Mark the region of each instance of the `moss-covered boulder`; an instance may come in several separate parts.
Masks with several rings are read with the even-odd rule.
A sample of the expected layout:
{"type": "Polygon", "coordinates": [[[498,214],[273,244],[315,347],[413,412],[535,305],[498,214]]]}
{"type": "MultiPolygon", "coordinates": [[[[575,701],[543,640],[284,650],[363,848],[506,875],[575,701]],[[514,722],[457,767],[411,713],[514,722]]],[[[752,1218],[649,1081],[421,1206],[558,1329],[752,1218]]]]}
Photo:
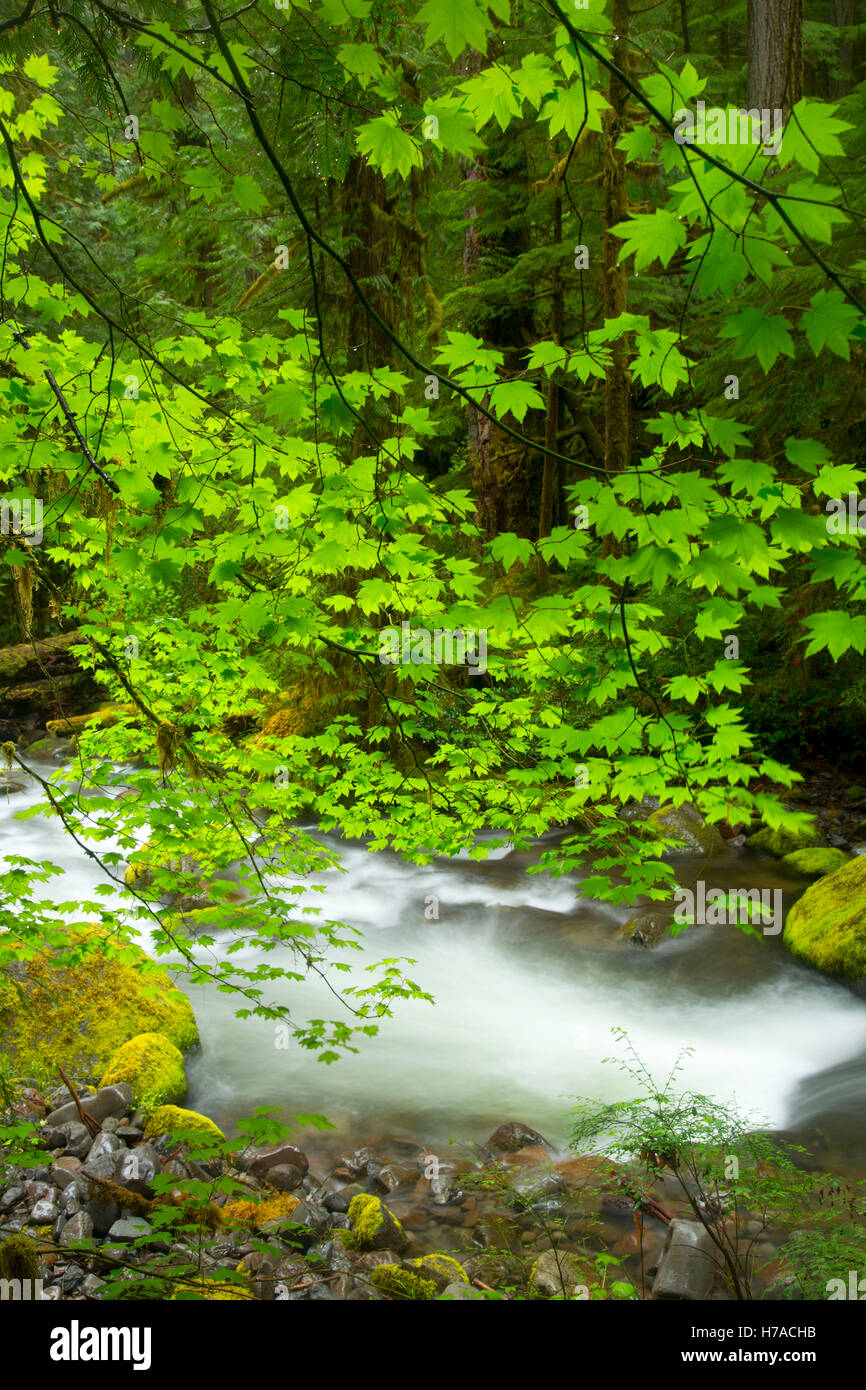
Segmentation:
{"type": "Polygon", "coordinates": [[[157,1137],[167,1134],[175,1134],[181,1132],[223,1142],[226,1137],[216,1124],[207,1117],[191,1110],[185,1109],[172,1104],[160,1105],[149,1117],[145,1126],[145,1133],[150,1137],[157,1137]]]}
{"type": "Polygon", "coordinates": [[[408,1242],[401,1224],[379,1197],[371,1194],[359,1194],[352,1199],[347,1211],[355,1246],[359,1250],[383,1249],[401,1251],[408,1242]]]}
{"type": "Polygon", "coordinates": [[[810,886],[789,912],[783,935],[784,943],[792,953],[821,970],[859,980],[866,978],[866,856],[858,856],[810,886]]]}
{"type": "Polygon", "coordinates": [[[818,847],[823,847],[823,837],[812,817],[798,829],[794,830],[764,828],[747,838],[748,848],[762,850],[781,858],[800,850],[818,847]]]}
{"type": "Polygon", "coordinates": [[[468,1275],[456,1259],[442,1253],[432,1253],[407,1261],[407,1267],[417,1271],[423,1278],[431,1281],[436,1287],[437,1292],[442,1292],[450,1284],[457,1282],[469,1283],[468,1275]]]}
{"type": "Polygon", "coordinates": [[[820,877],[833,872],[842,867],[848,862],[849,856],[840,849],[826,847],[817,847],[794,851],[784,856],[783,863],[796,872],[811,877],[820,877]]]}
{"type": "Polygon", "coordinates": [[[99,1088],[125,1082],[131,1085],[136,1103],[145,1112],[152,1113],[162,1107],[173,1106],[184,1099],[186,1092],[186,1079],[182,1053],[167,1037],[159,1033],[151,1032],[137,1035],[124,1043],[110,1059],[107,1069],[99,1082],[99,1088]]]}
{"type": "Polygon", "coordinates": [[[697,808],[687,802],[677,807],[670,805],[662,806],[647,818],[648,833],[672,838],[684,852],[711,855],[724,851],[724,841],[716,826],[706,823],[697,808]]]}
{"type": "Polygon", "coordinates": [[[373,1286],[390,1298],[398,1300],[433,1300],[438,1292],[436,1283],[418,1273],[395,1264],[383,1264],[374,1268],[370,1277],[373,1286]]]}
{"type": "Polygon", "coordinates": [[[69,715],[47,721],[46,726],[47,733],[56,738],[66,738],[76,736],[86,729],[112,727],[123,716],[138,714],[137,706],[130,704],[102,704],[91,712],[78,715],[69,715]]]}
{"type": "Polygon", "coordinates": [[[58,1063],[74,1075],[98,1077],[120,1045],[137,1033],[159,1033],[183,1052],[198,1046],[198,1031],[190,1000],[177,989],[168,973],[134,944],[120,943],[99,928],[69,932],[55,948],[30,955],[6,934],[0,934],[0,1051],[18,1074],[40,1076],[55,1075],[58,1063]]]}

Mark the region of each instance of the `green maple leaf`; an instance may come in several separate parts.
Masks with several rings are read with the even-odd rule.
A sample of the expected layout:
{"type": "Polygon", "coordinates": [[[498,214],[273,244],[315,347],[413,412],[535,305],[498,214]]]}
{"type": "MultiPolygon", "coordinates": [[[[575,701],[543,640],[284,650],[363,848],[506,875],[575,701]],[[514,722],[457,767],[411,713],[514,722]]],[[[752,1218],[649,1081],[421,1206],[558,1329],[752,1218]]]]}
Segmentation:
{"type": "Polygon", "coordinates": [[[803,620],[804,625],[810,629],[811,636],[804,655],[809,656],[825,649],[829,652],[832,658],[836,660],[851,648],[861,653],[866,649],[866,617],[862,616],[853,617],[844,611],[826,611],[809,616],[803,620]]]}
{"type": "Polygon", "coordinates": [[[491,392],[491,404],[495,412],[500,418],[507,413],[513,415],[519,422],[523,421],[528,409],[544,407],[544,399],[535,387],[523,380],[498,383],[491,392]]]}
{"type": "Polygon", "coordinates": [[[235,201],[242,210],[257,216],[267,207],[267,199],[257,181],[249,175],[236,176],[233,183],[232,194],[235,201]]]}
{"type": "Polygon", "coordinates": [[[766,375],[781,352],[793,358],[794,347],[790,332],[791,322],[781,315],[766,315],[760,308],[748,307],[725,319],[718,336],[735,340],[734,355],[739,359],[755,356],[766,375]]]}
{"type": "Polygon", "coordinates": [[[818,172],[822,157],[842,156],[846,152],[837,136],[842,132],[853,128],[850,124],[833,116],[836,106],[803,98],[794,107],[787,123],[778,157],[779,163],[783,166],[794,160],[812,173],[818,172]]]}
{"type": "Polygon", "coordinates": [[[848,361],[850,356],[849,338],[860,317],[858,311],[845,300],[841,292],[835,289],[819,290],[812,296],[810,308],[802,314],[800,325],[804,332],[816,358],[825,346],[832,352],[848,361]]]}
{"type": "Polygon", "coordinates": [[[430,48],[437,40],[442,39],[450,56],[454,60],[468,45],[481,53],[486,52],[488,26],[485,11],[475,0],[428,0],[415,17],[417,21],[426,24],[425,47],[430,48]]]}
{"type": "Polygon", "coordinates": [[[676,251],[685,244],[687,232],[685,224],[675,215],[665,209],[657,209],[654,213],[633,215],[626,221],[618,224],[611,228],[612,233],[624,241],[621,260],[634,253],[635,258],[634,269],[638,273],[657,259],[666,267],[676,251]]]}
{"type": "Polygon", "coordinates": [[[414,165],[420,167],[424,160],[417,144],[399,125],[397,111],[391,110],[361,126],[357,134],[358,149],[370,163],[378,167],[385,176],[395,172],[406,178],[414,165]]]}

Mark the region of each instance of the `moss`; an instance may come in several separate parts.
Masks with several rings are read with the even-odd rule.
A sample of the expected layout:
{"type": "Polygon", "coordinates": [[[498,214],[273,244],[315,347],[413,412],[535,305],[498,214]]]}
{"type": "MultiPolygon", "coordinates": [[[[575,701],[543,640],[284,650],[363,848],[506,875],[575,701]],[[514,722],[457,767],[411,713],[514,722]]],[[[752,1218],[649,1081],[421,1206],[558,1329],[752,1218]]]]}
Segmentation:
{"type": "Polygon", "coordinates": [[[39,1263],[36,1246],[28,1236],[21,1234],[9,1236],[0,1243],[0,1278],[35,1281],[39,1276],[39,1263]]]}
{"type": "Polygon", "coordinates": [[[748,837],[747,844],[749,848],[764,850],[780,858],[799,850],[822,846],[822,837],[813,818],[809,818],[808,823],[798,830],[790,830],[765,828],[748,837]]]}
{"type": "Polygon", "coordinates": [[[231,1225],[263,1227],[267,1222],[277,1219],[284,1219],[292,1215],[299,1204],[299,1199],[288,1193],[274,1193],[265,1195],[261,1200],[236,1201],[225,1205],[221,1210],[224,1224],[231,1225]]]}
{"type": "Polygon", "coordinates": [[[346,1228],[339,1228],[336,1233],[338,1238],[347,1250],[352,1251],[357,1250],[357,1241],[354,1232],[346,1228]]]}
{"type": "Polygon", "coordinates": [[[120,942],[98,928],[69,931],[60,945],[30,958],[7,937],[1,938],[16,962],[0,973],[0,1034],[5,1054],[20,1074],[54,1074],[58,1064],[78,1075],[99,1076],[116,1050],[132,1035],[158,1031],[183,1052],[198,1045],[198,1030],[190,1001],[175,986],[168,972],[132,943],[120,942]]]}
{"type": "Polygon", "coordinates": [[[432,1281],[436,1286],[439,1293],[450,1283],[457,1282],[469,1283],[468,1275],[456,1259],[441,1253],[432,1253],[407,1261],[410,1267],[419,1271],[421,1275],[432,1281]]]}
{"type": "Polygon", "coordinates": [[[821,970],[859,980],[866,978],[866,856],[859,856],[835,871],[819,879],[809,887],[789,912],[783,935],[784,942],[791,952],[821,970]]]}
{"type": "Polygon", "coordinates": [[[193,1295],[209,1301],[251,1301],[254,1297],[252,1291],[237,1283],[210,1278],[200,1278],[195,1280],[185,1281],[176,1286],[170,1301],[182,1300],[186,1295],[193,1295]]]}
{"type": "Polygon", "coordinates": [[[146,1112],[154,1111],[161,1107],[170,1106],[183,1099],[186,1093],[186,1080],[182,1054],[167,1037],[160,1033],[152,1032],[139,1034],[125,1042],[112,1057],[104,1074],[99,1082],[100,1087],[126,1082],[131,1085],[137,1106],[146,1112]]]}
{"type": "Polygon", "coordinates": [[[138,714],[135,704],[125,704],[123,705],[102,705],[95,710],[86,714],[66,716],[46,722],[46,730],[49,735],[60,738],[76,735],[88,728],[107,728],[117,723],[121,717],[138,714]]]}
{"type": "Polygon", "coordinates": [[[795,851],[784,856],[783,862],[797,873],[812,877],[819,877],[833,872],[847,863],[850,857],[841,850],[834,848],[815,847],[795,851]]]}
{"type": "Polygon", "coordinates": [[[717,827],[706,823],[698,810],[688,802],[676,807],[669,805],[661,807],[647,818],[649,833],[673,839],[688,852],[711,855],[724,849],[724,843],[717,827]]]}
{"type": "Polygon", "coordinates": [[[226,1137],[216,1124],[208,1118],[196,1112],[178,1107],[170,1103],[157,1108],[146,1122],[145,1133],[150,1137],[184,1131],[210,1139],[224,1141],[226,1137]]]}
{"type": "Polygon", "coordinates": [[[402,1268],[395,1264],[378,1265],[371,1273],[371,1281],[376,1288],[391,1298],[410,1300],[431,1300],[435,1298],[438,1290],[435,1283],[410,1270],[402,1268]]]}

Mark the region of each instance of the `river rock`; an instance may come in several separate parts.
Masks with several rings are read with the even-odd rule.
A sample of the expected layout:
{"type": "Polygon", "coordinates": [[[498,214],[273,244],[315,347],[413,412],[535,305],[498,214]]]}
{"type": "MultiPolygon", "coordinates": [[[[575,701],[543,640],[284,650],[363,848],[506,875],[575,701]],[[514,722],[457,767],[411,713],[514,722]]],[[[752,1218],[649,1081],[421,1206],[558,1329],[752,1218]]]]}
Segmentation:
{"type": "Polygon", "coordinates": [[[268,1185],[279,1191],[286,1192],[293,1191],[299,1187],[303,1180],[303,1174],[301,1169],[293,1164],[277,1164],[267,1170],[266,1179],[268,1185]]]}
{"type": "Polygon", "coordinates": [[[849,861],[849,856],[837,848],[815,847],[792,852],[783,857],[783,863],[798,873],[813,878],[822,877],[844,866],[849,861]]]}
{"type": "Polygon", "coordinates": [[[86,1157],[93,1141],[93,1136],[85,1125],[76,1120],[64,1124],[60,1127],[66,1135],[64,1154],[82,1160],[86,1157]]]}
{"type": "MultiPolygon", "coordinates": [[[[109,1117],[122,1117],[129,1112],[133,1099],[132,1087],[127,1083],[118,1084],[101,1088],[95,1095],[81,1098],[81,1107],[84,1112],[100,1122],[109,1117]]],[[[45,1119],[45,1127],[60,1127],[70,1122],[79,1121],[78,1108],[72,1100],[51,1112],[45,1119]]]]}
{"type": "Polygon", "coordinates": [[[60,1213],[58,1205],[52,1198],[46,1197],[35,1202],[30,1211],[30,1222],[35,1225],[53,1225],[60,1213]]]}
{"type": "Polygon", "coordinates": [[[806,825],[797,830],[771,829],[767,826],[747,838],[747,848],[763,850],[782,859],[795,851],[823,846],[823,837],[814,819],[810,818],[806,825]]]}
{"type": "Polygon", "coordinates": [[[582,1277],[575,1268],[569,1256],[564,1252],[556,1252],[549,1250],[539,1255],[532,1268],[529,1281],[530,1286],[549,1297],[573,1298],[586,1286],[582,1277]]]}
{"type": "Polygon", "coordinates": [[[792,953],[821,970],[859,980],[866,978],[866,857],[857,857],[809,886],[789,912],[783,934],[783,942],[792,953]]]}
{"type": "Polygon", "coordinates": [[[60,1245],[70,1245],[77,1241],[90,1239],[94,1233],[93,1223],[90,1217],[86,1212],[82,1211],[71,1218],[65,1223],[60,1236],[60,1245]]]}
{"type": "Polygon", "coordinates": [[[102,1238],[109,1234],[110,1229],[120,1216],[121,1212],[119,1204],[104,1193],[100,1192],[91,1196],[85,1205],[84,1210],[91,1220],[95,1236],[102,1238]]]}
{"type": "Polygon", "coordinates": [[[665,853],[685,853],[712,855],[724,851],[725,843],[716,825],[706,823],[698,809],[688,801],[677,807],[666,805],[653,812],[647,819],[647,835],[662,836],[676,840],[676,844],[665,853]]]}
{"type": "Polygon", "coordinates": [[[653,1297],[658,1300],[677,1300],[702,1301],[706,1299],[713,1285],[716,1271],[714,1246],[710,1235],[700,1223],[675,1218],[670,1224],[664,1248],[652,1289],[653,1297]]]}
{"type": "Polygon", "coordinates": [[[654,947],[670,935],[670,928],[674,920],[673,908],[660,907],[656,909],[644,910],[634,915],[616,931],[616,936],[627,939],[633,944],[646,948],[654,947]]]}
{"type": "Polygon", "coordinates": [[[300,1170],[303,1176],[309,1169],[309,1159],[297,1146],[287,1142],[280,1142],[274,1145],[249,1149],[242,1154],[238,1161],[239,1168],[248,1170],[252,1176],[260,1180],[269,1181],[269,1170],[276,1167],[290,1165],[300,1170]]]}
{"type": "Polygon", "coordinates": [[[394,1163],[383,1166],[376,1175],[376,1181],[381,1188],[388,1192],[393,1191],[400,1187],[414,1185],[418,1180],[419,1173],[417,1165],[401,1164],[394,1163]]]}
{"type": "Polygon", "coordinates": [[[561,1174],[551,1167],[539,1167],[517,1172],[510,1185],[511,1200],[513,1205],[523,1208],[535,1206],[547,1199],[560,1196],[565,1190],[566,1184],[561,1174]]]}
{"type": "Polygon", "coordinates": [[[102,1132],[95,1138],[88,1152],[86,1161],[89,1163],[105,1155],[113,1157],[125,1148],[122,1141],[113,1134],[102,1132]]]}
{"type": "Polygon", "coordinates": [[[161,1166],[159,1154],[151,1145],[141,1145],[134,1149],[124,1151],[117,1162],[114,1181],[120,1186],[129,1191],[143,1197],[150,1197],[154,1196],[153,1181],[161,1166]]]}
{"type": "Polygon", "coordinates": [[[107,1233],[110,1240],[121,1241],[137,1240],[152,1233],[152,1228],[147,1221],[139,1217],[129,1217],[114,1221],[107,1233]]]}
{"type": "Polygon", "coordinates": [[[550,1145],[538,1132],[520,1122],[506,1122],[498,1127],[487,1141],[485,1147],[495,1153],[513,1153],[528,1146],[538,1144],[542,1145],[549,1149],[550,1145]]]}

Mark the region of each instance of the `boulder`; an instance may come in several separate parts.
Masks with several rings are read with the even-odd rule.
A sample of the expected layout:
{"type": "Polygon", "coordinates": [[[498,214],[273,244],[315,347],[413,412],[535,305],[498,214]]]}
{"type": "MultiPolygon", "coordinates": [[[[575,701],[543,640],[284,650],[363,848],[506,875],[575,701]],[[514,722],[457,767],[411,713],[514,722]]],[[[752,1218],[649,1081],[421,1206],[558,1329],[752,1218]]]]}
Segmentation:
{"type": "Polygon", "coordinates": [[[380,1198],[371,1194],[362,1194],[355,1197],[349,1205],[348,1215],[355,1247],[360,1250],[404,1249],[408,1241],[400,1223],[380,1198]]]}
{"type": "Polygon", "coordinates": [[[186,1091],[186,1080],[182,1053],[165,1035],[155,1032],[145,1032],[129,1039],[113,1054],[99,1087],[125,1082],[131,1085],[137,1105],[150,1113],[165,1105],[173,1105],[184,1098],[186,1091]]]}
{"type": "Polygon", "coordinates": [[[711,1237],[701,1223],[675,1218],[670,1224],[659,1267],[652,1288],[653,1298],[657,1300],[674,1301],[678,1300],[701,1301],[706,1299],[713,1285],[716,1271],[715,1250],[711,1237]]]}
{"type": "Polygon", "coordinates": [[[295,1145],[287,1141],[282,1142],[245,1151],[238,1166],[248,1170],[252,1176],[260,1180],[267,1180],[270,1168],[289,1165],[299,1169],[303,1175],[308,1171],[309,1161],[306,1155],[295,1145]]]}
{"type": "Polygon", "coordinates": [[[62,946],[28,955],[29,945],[6,938],[0,948],[0,960],[12,962],[0,974],[0,1028],[4,1052],[20,1074],[53,1073],[59,1063],[69,1074],[99,1074],[119,1047],[135,1033],[159,1032],[178,1048],[185,1051],[198,1045],[198,1031],[189,998],[176,989],[168,973],[131,942],[118,943],[99,927],[66,932],[62,946]]]}
{"type": "Polygon", "coordinates": [[[789,912],[783,934],[783,942],[793,954],[821,970],[859,980],[866,978],[866,857],[859,856],[833,872],[819,879],[807,889],[789,912]]]}
{"type": "Polygon", "coordinates": [[[632,944],[647,948],[651,948],[670,936],[670,928],[674,920],[673,909],[669,907],[661,907],[644,910],[634,915],[616,931],[616,936],[629,940],[632,944]]]}
{"type": "Polygon", "coordinates": [[[822,877],[844,866],[849,860],[849,856],[840,849],[835,848],[816,847],[798,850],[783,856],[783,863],[797,873],[810,877],[822,877]]]}
{"type": "Polygon", "coordinates": [[[812,817],[808,817],[798,829],[792,830],[780,828],[776,829],[764,828],[747,838],[747,848],[762,850],[781,858],[799,850],[823,846],[823,837],[812,817]]]}
{"type": "MultiPolygon", "coordinates": [[[[111,1117],[119,1117],[129,1113],[133,1099],[132,1087],[123,1083],[116,1086],[105,1087],[94,1095],[80,1098],[81,1107],[84,1112],[99,1122],[111,1117]]],[[[79,1110],[75,1102],[71,1100],[49,1113],[44,1122],[46,1128],[57,1127],[79,1120],[79,1110]]]]}
{"type": "Polygon", "coordinates": [[[485,1147],[495,1153],[513,1153],[531,1145],[539,1144],[547,1148],[551,1147],[545,1139],[536,1131],[520,1122],[506,1122],[498,1127],[487,1141],[485,1147]]]}
{"type": "Polygon", "coordinates": [[[573,1257],[562,1251],[549,1250],[539,1255],[532,1268],[529,1281],[530,1287],[549,1297],[573,1299],[588,1288],[584,1275],[576,1265],[573,1257]]]}
{"type": "Polygon", "coordinates": [[[163,1104],[152,1113],[145,1124],[145,1132],[148,1137],[158,1137],[166,1134],[173,1135],[183,1132],[193,1136],[224,1143],[226,1137],[216,1124],[207,1117],[191,1110],[181,1108],[173,1104],[163,1104]]]}
{"type": "Polygon", "coordinates": [[[648,833],[654,837],[663,836],[676,840],[676,845],[667,852],[713,855],[724,850],[725,843],[717,827],[707,823],[695,806],[687,801],[676,807],[670,804],[661,807],[647,818],[648,833]]]}

